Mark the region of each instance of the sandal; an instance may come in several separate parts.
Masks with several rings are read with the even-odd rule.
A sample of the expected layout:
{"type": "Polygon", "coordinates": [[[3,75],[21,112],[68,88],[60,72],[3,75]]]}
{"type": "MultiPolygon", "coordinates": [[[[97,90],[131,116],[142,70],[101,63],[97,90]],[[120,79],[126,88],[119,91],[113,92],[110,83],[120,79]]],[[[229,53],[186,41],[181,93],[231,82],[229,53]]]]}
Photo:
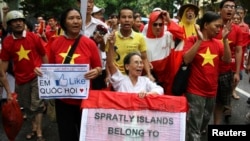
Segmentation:
{"type": "Polygon", "coordinates": [[[37,136],[37,141],[44,141],[46,140],[42,137],[44,136],[37,136]]]}
{"type": "Polygon", "coordinates": [[[240,99],[239,94],[238,96],[235,92],[234,94],[233,92],[232,97],[237,100],[240,99]]]}
{"type": "Polygon", "coordinates": [[[33,139],[36,135],[36,131],[32,131],[32,132],[27,134],[26,137],[27,140],[29,140],[33,139]]]}

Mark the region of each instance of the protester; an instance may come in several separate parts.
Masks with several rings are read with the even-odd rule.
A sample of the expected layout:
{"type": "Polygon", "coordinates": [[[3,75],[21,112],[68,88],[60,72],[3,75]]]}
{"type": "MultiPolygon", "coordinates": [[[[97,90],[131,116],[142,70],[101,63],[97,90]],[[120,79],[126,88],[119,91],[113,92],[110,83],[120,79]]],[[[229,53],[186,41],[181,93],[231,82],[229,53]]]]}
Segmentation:
{"type": "MultiPolygon", "coordinates": [[[[115,58],[115,63],[119,70],[124,74],[125,74],[123,60],[126,55],[131,52],[140,52],[143,61],[145,74],[147,75],[150,80],[154,81],[155,80],[150,71],[150,68],[146,53],[147,49],[146,45],[145,40],[142,34],[135,32],[132,30],[132,26],[134,21],[133,16],[134,16],[133,11],[131,8],[127,7],[123,7],[120,11],[118,17],[120,25],[120,26],[119,30],[115,32],[115,36],[116,40],[115,45],[115,50],[116,54],[114,60],[115,58]]],[[[107,51],[109,47],[107,43],[106,50],[107,51]]],[[[109,75],[106,77],[110,77],[109,75]]]]}
{"type": "MultiPolygon", "coordinates": [[[[242,17],[240,22],[239,25],[239,26],[243,33],[248,33],[248,35],[250,34],[250,30],[248,24],[245,23],[245,19],[244,21],[247,11],[247,9],[246,9],[241,6],[237,6],[236,10],[236,14],[237,13],[242,17]]],[[[245,64],[242,64],[246,66],[244,67],[250,67],[250,66],[247,66],[248,59],[249,55],[248,56],[249,50],[249,37],[250,36],[246,37],[243,38],[247,40],[247,44],[244,50],[244,47],[243,50],[243,63],[245,64]]],[[[248,104],[250,104],[250,96],[247,101],[248,104]]],[[[250,83],[250,79],[249,77],[249,81],[250,83]]]]}
{"type": "Polygon", "coordinates": [[[52,38],[50,37],[60,36],[58,35],[63,35],[64,32],[63,31],[59,25],[58,24],[56,17],[52,16],[50,16],[47,21],[48,21],[48,25],[50,26],[50,30],[45,32],[46,38],[47,42],[48,41],[52,38]]]}
{"type": "Polygon", "coordinates": [[[176,63],[173,66],[169,65],[171,56],[170,58],[172,52],[175,47],[175,40],[179,39],[180,41],[184,39],[185,38],[180,38],[175,36],[177,32],[175,31],[178,31],[181,36],[179,37],[184,37],[183,35],[184,33],[182,28],[177,24],[172,21],[167,11],[164,10],[160,11],[155,11],[150,14],[149,18],[148,29],[146,34],[145,39],[147,46],[147,53],[148,59],[152,66],[151,70],[152,70],[157,83],[161,85],[164,89],[165,94],[170,94],[170,87],[173,80],[171,79],[170,75],[174,74],[175,71],[174,66],[177,66],[180,61],[181,63],[182,57],[182,52],[180,52],[180,60],[178,63],[178,59],[177,54],[174,58],[177,60],[172,60],[176,63]],[[165,22],[169,23],[167,25],[166,23],[168,30],[166,31],[164,30],[165,22]]]}
{"type": "MultiPolygon", "coordinates": [[[[37,76],[34,72],[34,69],[41,66],[42,63],[47,63],[48,61],[46,54],[45,49],[42,44],[41,41],[37,35],[31,32],[27,32],[25,29],[25,17],[21,12],[17,11],[11,11],[6,15],[6,19],[7,25],[11,28],[12,34],[6,37],[3,42],[3,47],[1,51],[0,57],[2,60],[1,70],[2,69],[6,72],[8,67],[9,61],[13,59],[13,70],[14,72],[16,85],[15,86],[15,91],[18,95],[18,99],[20,104],[24,107],[25,111],[29,111],[32,115],[32,132],[27,134],[26,139],[37,138],[37,141],[42,141],[44,140],[42,132],[42,121],[43,113],[46,108],[43,100],[39,99],[38,93],[37,76]]],[[[8,97],[10,95],[8,90],[8,97]]]]}
{"type": "Polygon", "coordinates": [[[231,61],[231,54],[227,38],[229,32],[231,27],[230,23],[224,26],[222,33],[222,37],[224,45],[224,49],[220,40],[214,39],[215,36],[220,32],[220,28],[222,25],[221,19],[219,15],[213,12],[206,12],[203,16],[200,21],[200,32],[197,26],[196,29],[196,36],[189,37],[185,42],[183,60],[185,64],[189,65],[191,71],[189,77],[186,95],[187,100],[189,105],[189,109],[187,117],[187,141],[201,141],[201,133],[206,129],[213,112],[215,102],[218,83],[219,70],[219,66],[221,61],[228,63],[231,61]]]}
{"type": "Polygon", "coordinates": [[[138,93],[139,97],[142,98],[148,95],[156,94],[161,95],[163,94],[163,88],[159,86],[148,78],[144,76],[141,76],[143,71],[143,64],[141,56],[138,52],[132,52],[127,54],[124,58],[123,62],[126,75],[122,74],[118,68],[116,67],[114,59],[115,49],[114,50],[115,38],[116,38],[114,32],[109,36],[109,43],[108,41],[109,47],[107,55],[107,65],[110,72],[111,78],[110,76],[110,81],[115,91],[124,92],[129,92],[138,93]]]}
{"type": "MultiPolygon", "coordinates": [[[[105,69],[106,64],[106,60],[105,45],[106,39],[108,34],[99,34],[104,32],[96,32],[96,31],[101,28],[97,28],[97,26],[102,27],[103,30],[108,29],[108,26],[102,21],[98,19],[93,17],[92,14],[95,2],[94,0],[87,0],[87,8],[86,15],[85,26],[84,35],[88,37],[92,37],[90,38],[93,39],[98,46],[97,46],[99,50],[99,54],[102,64],[102,72],[100,76],[93,80],[93,89],[98,90],[102,89],[107,87],[106,78],[106,67],[105,69]],[[100,26],[101,25],[103,26],[100,26]]],[[[80,4],[80,0],[78,0],[79,5],[80,4]]]]}
{"type": "MultiPolygon", "coordinates": [[[[230,32],[228,36],[229,43],[232,55],[232,59],[230,64],[221,62],[220,66],[219,75],[220,73],[219,80],[219,84],[217,93],[216,104],[214,114],[214,124],[219,124],[221,123],[222,115],[224,114],[226,121],[228,121],[232,114],[231,102],[232,92],[233,94],[233,89],[239,81],[240,79],[240,69],[242,62],[242,51],[243,43],[242,32],[238,25],[232,24],[230,32]]],[[[232,23],[232,19],[235,12],[235,1],[231,0],[222,0],[220,4],[220,14],[224,25],[229,24],[227,23],[232,23]]],[[[222,32],[221,32],[215,37],[220,40],[222,39],[222,32]]]]}
{"type": "Polygon", "coordinates": [[[110,33],[111,32],[114,30],[116,31],[120,29],[119,28],[118,15],[114,13],[110,15],[110,23],[111,23],[108,29],[110,33]]]}
{"type": "Polygon", "coordinates": [[[137,15],[135,15],[134,18],[134,25],[133,23],[132,29],[136,32],[140,33],[140,28],[142,23],[141,22],[141,17],[137,15]]]}
{"type": "MultiPolygon", "coordinates": [[[[92,80],[101,74],[101,64],[98,52],[98,49],[96,45],[92,40],[87,37],[80,34],[82,27],[83,22],[82,17],[79,11],[70,7],[69,9],[65,10],[61,15],[60,24],[65,33],[65,36],[60,36],[53,40],[49,47],[48,45],[49,53],[49,63],[56,64],[62,64],[67,56],[67,53],[78,36],[82,36],[81,37],[71,60],[69,64],[89,64],[90,69],[84,76],[84,78],[92,80]]],[[[58,124],[58,128],[60,141],[79,141],[79,135],[81,120],[81,111],[80,107],[82,99],[58,99],[55,101],[56,111],[56,120],[58,124]]],[[[41,72],[38,72],[39,75],[42,75],[41,72]]]]}
{"type": "Polygon", "coordinates": [[[186,4],[182,6],[181,7],[179,10],[178,16],[180,17],[179,25],[183,27],[185,33],[185,37],[187,38],[191,36],[196,36],[195,26],[197,26],[196,22],[196,18],[198,15],[199,9],[196,5],[190,4],[186,4]]]}
{"type": "Polygon", "coordinates": [[[100,20],[104,22],[105,20],[104,19],[104,15],[105,9],[97,7],[98,6],[94,6],[93,8],[92,15],[93,17],[100,20]]]}

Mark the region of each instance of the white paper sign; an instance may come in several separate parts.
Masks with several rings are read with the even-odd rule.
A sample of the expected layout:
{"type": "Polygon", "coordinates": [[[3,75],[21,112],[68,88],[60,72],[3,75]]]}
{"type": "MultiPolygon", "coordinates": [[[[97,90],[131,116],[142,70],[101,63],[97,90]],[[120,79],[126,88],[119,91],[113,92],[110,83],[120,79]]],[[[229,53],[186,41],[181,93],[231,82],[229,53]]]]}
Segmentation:
{"type": "Polygon", "coordinates": [[[87,99],[89,93],[90,81],[84,78],[84,74],[89,70],[89,65],[87,64],[78,65],[74,64],[42,64],[41,68],[43,75],[42,77],[38,77],[39,97],[39,98],[44,99],[60,99],[64,98],[79,99],[87,99]]]}

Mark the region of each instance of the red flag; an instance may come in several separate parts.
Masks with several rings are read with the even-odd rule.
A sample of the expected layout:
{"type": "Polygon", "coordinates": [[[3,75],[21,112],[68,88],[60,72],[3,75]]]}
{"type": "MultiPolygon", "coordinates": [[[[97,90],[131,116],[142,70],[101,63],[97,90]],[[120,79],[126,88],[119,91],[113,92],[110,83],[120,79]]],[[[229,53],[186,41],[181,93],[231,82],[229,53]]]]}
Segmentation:
{"type": "Polygon", "coordinates": [[[150,95],[144,98],[139,98],[137,94],[125,93],[120,92],[104,91],[90,90],[88,99],[82,101],[81,108],[99,108],[112,109],[125,110],[123,109],[130,110],[144,110],[142,109],[156,110],[172,112],[186,112],[187,110],[187,102],[185,97],[183,96],[178,96],[154,95],[150,95]]]}

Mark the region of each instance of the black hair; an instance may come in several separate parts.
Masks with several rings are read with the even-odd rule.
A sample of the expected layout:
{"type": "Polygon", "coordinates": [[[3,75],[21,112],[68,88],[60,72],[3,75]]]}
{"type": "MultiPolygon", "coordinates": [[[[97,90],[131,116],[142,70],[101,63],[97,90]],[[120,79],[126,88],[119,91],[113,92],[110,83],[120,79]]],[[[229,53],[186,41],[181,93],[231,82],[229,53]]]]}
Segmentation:
{"type": "Polygon", "coordinates": [[[115,13],[114,13],[109,16],[111,19],[116,18],[118,18],[118,15],[115,13]]]}
{"type": "Polygon", "coordinates": [[[232,3],[236,4],[234,0],[225,0],[221,1],[221,2],[219,6],[220,9],[222,9],[225,3],[228,2],[234,2],[232,3]]]}
{"type": "Polygon", "coordinates": [[[66,9],[66,10],[62,12],[60,20],[60,25],[62,29],[63,29],[66,33],[67,29],[65,25],[67,16],[70,11],[74,11],[74,10],[78,12],[80,14],[81,18],[82,18],[81,14],[79,10],[74,8],[70,8],[66,9]]]}
{"type": "Polygon", "coordinates": [[[55,16],[51,15],[49,17],[48,15],[47,21],[51,19],[55,19],[53,20],[57,21],[57,18],[55,16]]]}
{"type": "Polygon", "coordinates": [[[204,25],[207,23],[210,23],[217,20],[221,18],[222,17],[218,14],[212,11],[207,11],[200,20],[199,22],[200,30],[202,31],[204,29],[204,25]]]}
{"type": "Polygon", "coordinates": [[[32,32],[34,29],[34,27],[31,21],[30,20],[26,20],[26,23],[25,21],[27,28],[30,29],[28,30],[32,32]]]}
{"type": "Polygon", "coordinates": [[[243,10],[244,14],[247,12],[245,8],[241,6],[237,6],[236,8],[236,12],[238,10],[243,10]]]}
{"type": "Polygon", "coordinates": [[[122,7],[120,10],[118,15],[118,19],[120,19],[122,9],[123,10],[128,10],[132,11],[132,16],[134,16],[134,12],[130,7],[124,6],[126,7],[122,7]]]}
{"type": "Polygon", "coordinates": [[[125,72],[128,76],[129,71],[127,69],[126,71],[125,65],[130,64],[131,60],[132,57],[136,55],[141,57],[141,54],[137,52],[133,52],[129,53],[125,56],[123,61],[125,72]]]}

